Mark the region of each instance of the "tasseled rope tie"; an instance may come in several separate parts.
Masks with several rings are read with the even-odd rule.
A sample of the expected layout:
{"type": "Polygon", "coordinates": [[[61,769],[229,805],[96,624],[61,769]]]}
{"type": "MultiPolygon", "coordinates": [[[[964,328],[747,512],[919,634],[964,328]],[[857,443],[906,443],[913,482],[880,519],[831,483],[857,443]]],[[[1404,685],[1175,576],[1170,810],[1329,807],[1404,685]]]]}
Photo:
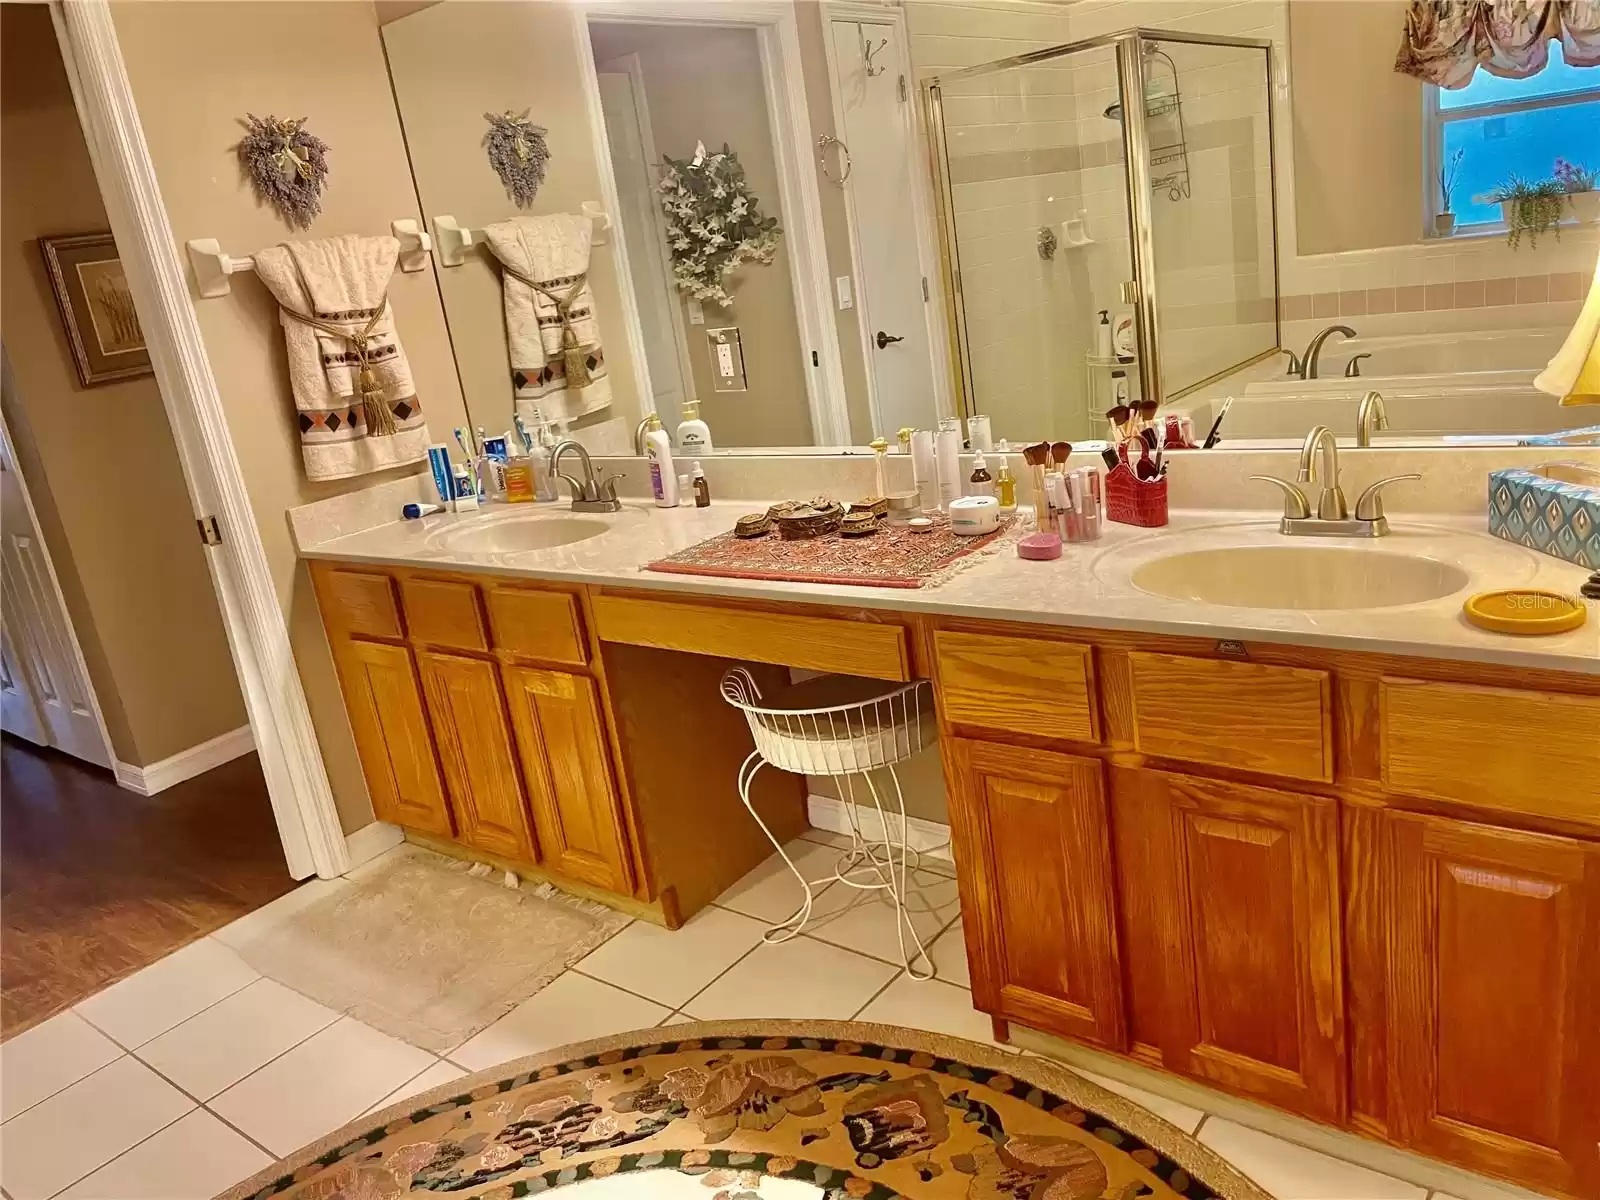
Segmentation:
{"type": "Polygon", "coordinates": [[[503,269],[528,287],[549,299],[555,306],[562,325],[562,352],[567,386],[574,388],[585,388],[593,382],[586,360],[587,356],[581,347],[571,321],[570,308],[586,284],[586,273],[579,275],[576,281],[563,295],[536,282],[530,277],[508,264],[502,263],[503,269]]]}
{"type": "Polygon", "coordinates": [[[372,316],[360,332],[349,332],[312,315],[301,313],[286,306],[280,306],[286,314],[313,328],[348,341],[356,354],[359,367],[358,384],[368,436],[391,436],[397,432],[395,421],[368,357],[368,343],[374,329],[387,310],[387,292],[385,292],[372,316]]]}

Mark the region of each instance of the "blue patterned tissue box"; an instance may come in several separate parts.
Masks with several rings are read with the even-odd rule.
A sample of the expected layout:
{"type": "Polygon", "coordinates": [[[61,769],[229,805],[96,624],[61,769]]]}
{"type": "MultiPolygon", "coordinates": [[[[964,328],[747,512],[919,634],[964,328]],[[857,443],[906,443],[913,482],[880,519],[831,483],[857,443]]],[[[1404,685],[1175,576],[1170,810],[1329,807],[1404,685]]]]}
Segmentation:
{"type": "Polygon", "coordinates": [[[1534,469],[1505,469],[1489,473],[1489,532],[1497,536],[1594,570],[1600,570],[1600,472],[1575,464],[1550,464],[1534,469]]]}

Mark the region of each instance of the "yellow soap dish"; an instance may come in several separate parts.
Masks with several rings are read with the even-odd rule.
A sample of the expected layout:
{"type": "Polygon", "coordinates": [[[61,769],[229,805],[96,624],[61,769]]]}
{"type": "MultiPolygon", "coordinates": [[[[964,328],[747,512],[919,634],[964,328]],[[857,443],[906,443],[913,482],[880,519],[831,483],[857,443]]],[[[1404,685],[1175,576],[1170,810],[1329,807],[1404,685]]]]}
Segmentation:
{"type": "Polygon", "coordinates": [[[1464,612],[1468,622],[1493,632],[1520,635],[1544,635],[1566,632],[1583,626],[1587,615],[1586,607],[1577,597],[1541,589],[1508,589],[1474,595],[1464,603],[1464,612]]]}

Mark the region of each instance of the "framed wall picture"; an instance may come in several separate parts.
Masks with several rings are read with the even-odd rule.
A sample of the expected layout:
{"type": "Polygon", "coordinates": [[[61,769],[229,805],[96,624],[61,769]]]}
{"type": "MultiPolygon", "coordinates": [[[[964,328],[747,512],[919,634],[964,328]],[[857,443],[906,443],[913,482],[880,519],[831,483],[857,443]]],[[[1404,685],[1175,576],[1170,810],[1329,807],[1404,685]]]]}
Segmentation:
{"type": "Polygon", "coordinates": [[[129,286],[110,231],[38,239],[82,384],[89,386],[154,373],[129,286]]]}

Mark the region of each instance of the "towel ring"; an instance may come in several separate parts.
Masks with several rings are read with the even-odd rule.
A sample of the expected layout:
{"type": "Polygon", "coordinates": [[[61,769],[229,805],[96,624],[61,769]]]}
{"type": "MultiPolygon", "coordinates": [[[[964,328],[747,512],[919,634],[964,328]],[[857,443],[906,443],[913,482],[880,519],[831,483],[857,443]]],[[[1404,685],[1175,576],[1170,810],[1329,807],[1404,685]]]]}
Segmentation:
{"type": "Polygon", "coordinates": [[[817,138],[818,162],[822,175],[841,189],[845,186],[853,166],[849,149],[845,143],[833,135],[824,133],[817,138]],[[836,180],[829,172],[826,151],[831,144],[837,146],[842,156],[843,163],[841,175],[836,180]]]}

